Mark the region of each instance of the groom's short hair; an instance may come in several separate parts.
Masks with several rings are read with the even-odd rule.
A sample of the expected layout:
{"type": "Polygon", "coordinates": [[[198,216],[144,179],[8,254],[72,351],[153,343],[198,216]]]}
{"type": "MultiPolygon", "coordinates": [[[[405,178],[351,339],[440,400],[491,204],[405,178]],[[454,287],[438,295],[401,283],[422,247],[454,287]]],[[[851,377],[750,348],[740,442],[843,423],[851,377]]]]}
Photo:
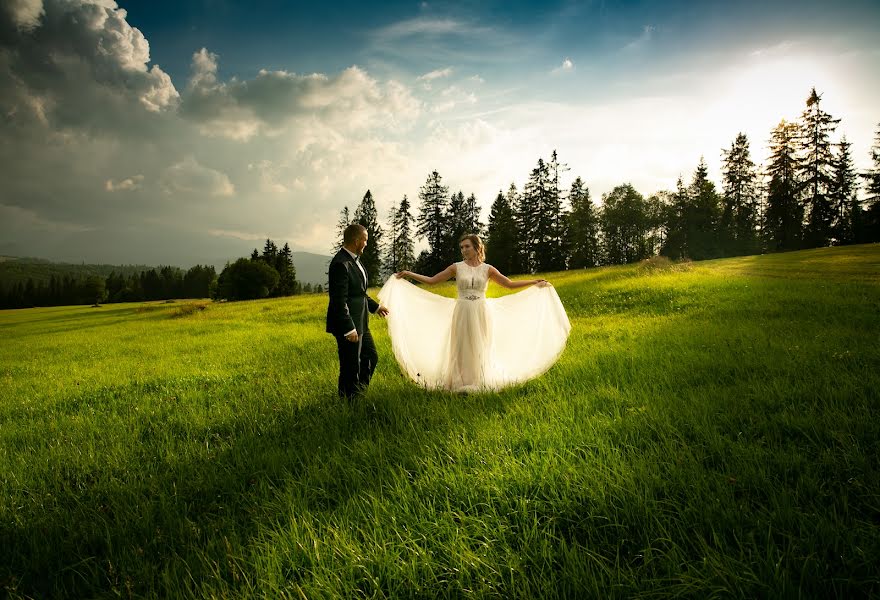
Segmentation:
{"type": "Polygon", "coordinates": [[[346,227],[343,233],[343,243],[348,244],[354,241],[362,235],[367,233],[367,229],[362,225],[358,223],[352,223],[346,227]]]}

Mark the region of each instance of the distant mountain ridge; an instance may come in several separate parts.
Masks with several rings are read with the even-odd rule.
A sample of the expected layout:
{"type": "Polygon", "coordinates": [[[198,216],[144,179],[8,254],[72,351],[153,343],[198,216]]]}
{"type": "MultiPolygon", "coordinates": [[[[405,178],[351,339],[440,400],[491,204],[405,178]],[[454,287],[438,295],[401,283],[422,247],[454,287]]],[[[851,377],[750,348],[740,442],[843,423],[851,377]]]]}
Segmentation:
{"type": "MultiPolygon", "coordinates": [[[[35,257],[0,256],[0,284],[7,289],[19,282],[25,283],[31,277],[35,283],[48,282],[52,276],[80,278],[95,275],[105,278],[113,273],[129,276],[145,270],[158,269],[161,265],[121,265],[57,262],[35,257]]],[[[327,270],[331,257],[305,252],[293,252],[292,256],[297,275],[297,280],[303,283],[327,285],[327,270]]],[[[227,259],[219,259],[202,264],[213,265],[219,275],[227,262],[233,262],[237,257],[227,259]]],[[[185,270],[193,265],[186,267],[179,267],[185,270]]]]}

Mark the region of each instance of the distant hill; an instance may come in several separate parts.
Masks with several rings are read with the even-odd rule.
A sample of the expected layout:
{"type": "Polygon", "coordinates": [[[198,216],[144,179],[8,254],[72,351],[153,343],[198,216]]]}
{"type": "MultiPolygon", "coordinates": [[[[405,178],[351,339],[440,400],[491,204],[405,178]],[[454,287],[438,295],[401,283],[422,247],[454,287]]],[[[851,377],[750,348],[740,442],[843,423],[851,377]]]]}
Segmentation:
{"type": "MultiPolygon", "coordinates": [[[[61,277],[69,276],[79,278],[95,275],[105,278],[113,272],[127,277],[145,270],[158,269],[158,265],[117,265],[55,262],[40,258],[28,257],[0,256],[0,284],[7,289],[19,282],[26,282],[28,278],[33,278],[36,283],[48,282],[52,276],[61,277]]],[[[293,252],[293,259],[299,282],[325,285],[327,281],[327,268],[331,257],[305,252],[293,252]]],[[[219,275],[228,260],[214,260],[208,264],[213,264],[219,275]]],[[[184,270],[194,265],[188,265],[184,270]]]]}
{"type": "MultiPolygon", "coordinates": [[[[329,263],[332,257],[306,252],[301,252],[293,251],[292,257],[296,271],[297,280],[302,283],[321,284],[322,286],[327,284],[329,263]]],[[[204,264],[213,264],[218,274],[220,273],[228,262],[234,262],[239,256],[225,259],[217,259],[204,264]]],[[[240,256],[250,256],[249,252],[240,256]]]]}
{"type": "Polygon", "coordinates": [[[297,279],[303,283],[319,284],[326,287],[328,280],[328,269],[330,261],[333,257],[305,252],[299,252],[293,251],[292,256],[297,274],[297,279]]]}
{"type": "Polygon", "coordinates": [[[105,278],[113,272],[129,276],[155,267],[144,265],[118,265],[75,263],[58,263],[39,258],[2,256],[0,260],[0,282],[6,289],[20,282],[25,282],[32,277],[35,283],[48,282],[52,276],[60,277],[71,276],[75,278],[82,278],[95,275],[105,278]]]}

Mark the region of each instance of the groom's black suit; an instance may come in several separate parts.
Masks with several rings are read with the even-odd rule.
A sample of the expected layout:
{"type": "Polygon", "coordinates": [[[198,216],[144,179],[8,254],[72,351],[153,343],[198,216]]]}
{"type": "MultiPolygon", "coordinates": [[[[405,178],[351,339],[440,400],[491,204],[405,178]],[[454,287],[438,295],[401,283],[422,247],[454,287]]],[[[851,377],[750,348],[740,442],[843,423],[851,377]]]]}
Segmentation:
{"type": "Polygon", "coordinates": [[[349,253],[343,247],[331,261],[329,269],[329,300],[326,323],[326,331],[334,335],[337,341],[340,366],[338,389],[339,395],[351,398],[368,385],[378,360],[378,355],[369,329],[368,314],[378,311],[379,304],[367,295],[366,290],[367,285],[361,270],[349,253]],[[347,341],[344,335],[355,329],[358,335],[358,342],[347,341]]]}

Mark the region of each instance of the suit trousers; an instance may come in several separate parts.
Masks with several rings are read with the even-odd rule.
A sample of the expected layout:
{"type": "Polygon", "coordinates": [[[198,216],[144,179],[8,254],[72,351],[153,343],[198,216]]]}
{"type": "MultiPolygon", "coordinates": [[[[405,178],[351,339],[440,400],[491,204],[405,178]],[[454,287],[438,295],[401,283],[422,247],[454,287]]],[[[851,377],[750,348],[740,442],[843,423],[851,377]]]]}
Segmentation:
{"type": "Polygon", "coordinates": [[[340,368],[338,383],[338,395],[351,399],[357,394],[363,392],[369,383],[378,361],[378,356],[370,330],[366,329],[359,337],[358,343],[349,341],[342,335],[336,335],[340,368]]]}

